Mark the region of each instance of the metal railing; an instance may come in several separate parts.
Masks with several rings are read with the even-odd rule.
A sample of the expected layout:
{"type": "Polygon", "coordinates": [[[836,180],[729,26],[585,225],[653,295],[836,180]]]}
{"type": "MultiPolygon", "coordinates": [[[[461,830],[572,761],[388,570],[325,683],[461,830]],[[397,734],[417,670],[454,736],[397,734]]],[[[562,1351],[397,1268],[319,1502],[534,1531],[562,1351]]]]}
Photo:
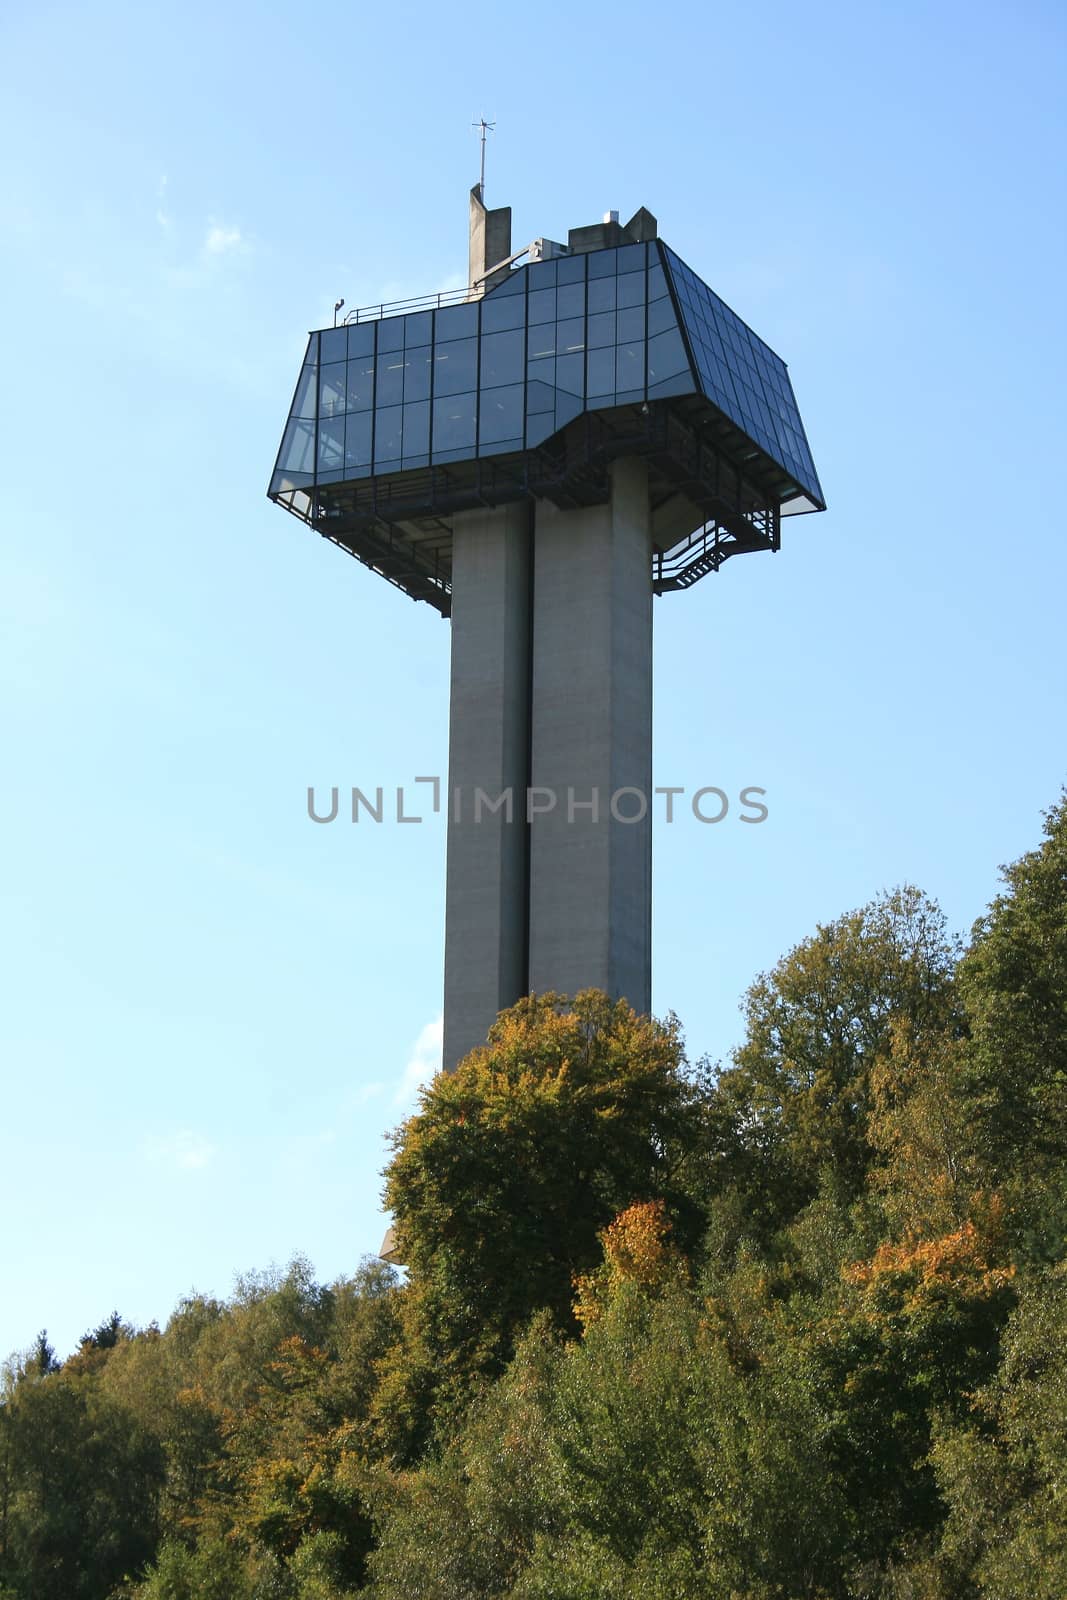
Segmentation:
{"type": "Polygon", "coordinates": [[[348,312],[342,321],[345,326],[423,310],[432,310],[463,303],[482,296],[473,293],[470,287],[362,307],[348,312]]]}

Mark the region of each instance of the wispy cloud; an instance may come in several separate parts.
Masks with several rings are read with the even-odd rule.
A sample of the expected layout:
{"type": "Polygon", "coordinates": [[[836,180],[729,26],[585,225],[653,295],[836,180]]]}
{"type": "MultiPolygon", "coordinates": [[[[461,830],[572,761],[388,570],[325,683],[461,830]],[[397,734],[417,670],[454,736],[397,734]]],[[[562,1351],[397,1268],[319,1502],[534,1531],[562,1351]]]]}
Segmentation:
{"type": "Polygon", "coordinates": [[[242,247],[243,243],[240,227],[211,223],[208,228],[203,245],[204,254],[210,256],[220,256],[242,247]]]}
{"type": "Polygon", "coordinates": [[[394,1105],[412,1105],[420,1088],[427,1084],[441,1068],[443,1037],[443,1017],[439,1017],[422,1028],[414,1044],[394,1095],[394,1105]]]}
{"type": "Polygon", "coordinates": [[[149,1137],[143,1143],[142,1152],[146,1160],[154,1166],[180,1172],[200,1170],[208,1166],[217,1153],[216,1148],[204,1135],[189,1129],[183,1129],[167,1135],[149,1137]]]}

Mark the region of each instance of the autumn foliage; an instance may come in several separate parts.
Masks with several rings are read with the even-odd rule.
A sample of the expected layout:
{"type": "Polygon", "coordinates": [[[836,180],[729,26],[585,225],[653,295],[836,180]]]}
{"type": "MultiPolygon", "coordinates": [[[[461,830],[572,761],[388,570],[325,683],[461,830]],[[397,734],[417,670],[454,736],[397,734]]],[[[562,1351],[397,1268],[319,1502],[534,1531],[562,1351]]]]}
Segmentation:
{"type": "Polygon", "coordinates": [[[1050,811],[1042,844],[1005,871],[1004,888],[963,946],[947,936],[940,911],[916,889],[900,889],[819,929],[753,984],[744,1002],[744,1038],[723,1064],[690,1063],[677,1022],[648,1019],[598,993],[532,996],[499,1017],[484,1047],[424,1091],[418,1111],[396,1131],[385,1179],[407,1274],[368,1259],[351,1277],[322,1286],[305,1265],[240,1279],[227,1302],[191,1295],[162,1328],[135,1329],[110,1314],[62,1361],[44,1335],[8,1365],[0,1398],[0,1600],[691,1600],[1063,1600],[1067,1570],[1067,806],[1050,811]]]}

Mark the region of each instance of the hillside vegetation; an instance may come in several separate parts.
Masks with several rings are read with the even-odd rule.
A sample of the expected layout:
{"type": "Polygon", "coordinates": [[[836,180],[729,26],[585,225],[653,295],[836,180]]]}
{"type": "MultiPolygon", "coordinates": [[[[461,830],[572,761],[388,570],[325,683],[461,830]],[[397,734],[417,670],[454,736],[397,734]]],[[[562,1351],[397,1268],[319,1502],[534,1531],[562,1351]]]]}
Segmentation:
{"type": "Polygon", "coordinates": [[[748,990],[743,1041],[726,1064],[689,1064],[677,1022],[643,1018],[597,993],[529,998],[499,1017],[486,1046],[423,1092],[419,1110],[394,1134],[385,1190],[408,1267],[404,1276],[370,1258],[349,1278],[321,1286],[306,1265],[238,1280],[232,1299],[187,1298],[161,1331],[106,1318],[61,1365],[45,1337],[8,1365],[0,1402],[0,1600],[651,1600],[1064,1600],[1067,1574],[1067,800],[1060,800],[1037,848],[1004,871],[1003,890],[962,947],[948,937],[940,910],[915,888],[898,889],[814,932],[748,990]]]}

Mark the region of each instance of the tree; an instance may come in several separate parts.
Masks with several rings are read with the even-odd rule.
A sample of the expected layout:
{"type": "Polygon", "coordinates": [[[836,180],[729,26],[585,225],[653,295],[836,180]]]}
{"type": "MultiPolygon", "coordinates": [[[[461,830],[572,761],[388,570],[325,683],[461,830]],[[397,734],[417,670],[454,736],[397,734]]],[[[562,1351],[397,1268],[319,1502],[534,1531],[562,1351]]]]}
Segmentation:
{"type": "Polygon", "coordinates": [[[156,1439],[139,1427],[131,1415],[99,1394],[92,1380],[62,1372],[35,1382],[22,1382],[0,1409],[9,1480],[0,1576],[21,1600],[101,1600],[119,1583],[137,1575],[153,1557],[157,1536],[157,1501],[163,1474],[162,1452],[156,1439]]]}
{"type": "Polygon", "coordinates": [[[370,1558],[371,1591],[378,1600],[404,1600],[415,1594],[422,1600],[493,1600],[512,1593],[517,1578],[526,1569],[538,1539],[555,1530],[556,1483],[548,1439],[548,1412],[561,1358],[560,1341],[544,1316],[521,1338],[510,1366],[450,1437],[438,1458],[431,1457],[417,1470],[378,1478],[377,1518],[381,1532],[380,1546],[370,1558]]]}
{"type": "MultiPolygon", "coordinates": [[[[512,1592],[526,1600],[713,1600],[738,1594],[760,1600],[786,1595],[801,1600],[831,1593],[846,1499],[825,1447],[827,1419],[780,1314],[763,1300],[755,1318],[763,1343],[739,1360],[723,1323],[669,1273],[619,1277],[581,1343],[566,1350],[547,1398],[547,1482],[552,1491],[530,1561],[512,1592]]],[[[615,1247],[606,1236],[608,1265],[615,1247]]]]}
{"type": "Polygon", "coordinates": [[[81,1337],[80,1346],[82,1350],[109,1350],[114,1348],[124,1336],[128,1337],[131,1330],[125,1325],[119,1312],[115,1310],[95,1328],[88,1331],[81,1337]]]}
{"type": "Polygon", "coordinates": [[[889,1224],[898,1234],[914,1236],[947,1234],[964,1222],[980,1197],[981,1175],[968,1116],[965,1088],[968,1041],[959,1025],[918,1028],[908,1018],[901,1018],[893,1029],[888,1053],[871,1068],[867,1139],[880,1158],[871,1173],[872,1188],[879,1194],[889,1224]]]}
{"type": "Polygon", "coordinates": [[[701,1223],[681,1181],[680,1168],[699,1133],[699,1098],[687,1071],[678,1025],[639,1016],[624,1002],[590,990],[572,999],[552,994],[528,998],[500,1015],[485,1045],[423,1092],[420,1110],[397,1131],[384,1191],[411,1280],[406,1314],[411,1361],[402,1360],[383,1406],[395,1409],[410,1401],[413,1385],[460,1388],[472,1373],[498,1371],[511,1353],[516,1334],[538,1310],[547,1309],[557,1327],[573,1333],[572,1278],[599,1261],[598,1232],[632,1202],[664,1198],[682,1240],[696,1238],[701,1223]]]}
{"type": "Polygon", "coordinates": [[[1042,1273],[1028,1284],[1004,1335],[1002,1360],[994,1379],[976,1395],[968,1419],[940,1429],[932,1455],[949,1514],[937,1565],[948,1573],[960,1575],[990,1600],[1060,1600],[1067,1591],[1067,1524],[1063,1512],[1063,1486],[1067,1478],[1067,1373],[1062,1356],[1067,1338],[1067,1272],[1062,1265],[1042,1273]]]}
{"type": "Polygon", "coordinates": [[[846,1198],[862,1193],[875,1154],[868,1136],[872,1069],[890,1053],[893,1030],[903,1022],[924,1033],[952,1030],[958,1013],[954,986],[955,946],[947,937],[939,908],[913,887],[904,887],[817,930],[751,986],[745,999],[746,1039],[735,1052],[732,1066],[720,1074],[708,1109],[709,1159],[706,1182],[712,1194],[735,1190],[752,1225],[772,1232],[814,1199],[827,1170],[846,1198]]]}
{"type": "Polygon", "coordinates": [[[593,1273],[576,1275],[575,1281],[575,1317],[586,1332],[603,1314],[604,1307],[624,1284],[635,1284],[652,1296],[684,1281],[686,1272],[685,1262],[670,1240],[670,1226],[663,1201],[640,1202],[620,1214],[600,1236],[604,1254],[603,1264],[593,1273]]]}
{"type": "Polygon", "coordinates": [[[61,1363],[57,1359],[55,1351],[48,1339],[46,1330],[42,1330],[38,1335],[26,1359],[26,1373],[39,1377],[45,1377],[60,1370],[61,1363]]]}
{"type": "Polygon", "coordinates": [[[1029,1249],[1047,1257],[1062,1253],[1067,1224],[1067,940],[1067,794],[1046,815],[1043,845],[1001,870],[1007,887],[975,925],[970,949],[960,965],[960,984],[970,1021],[966,1090],[968,1115],[976,1150],[990,1184],[1004,1189],[1015,1205],[1017,1233],[1029,1237],[1029,1249]]]}

